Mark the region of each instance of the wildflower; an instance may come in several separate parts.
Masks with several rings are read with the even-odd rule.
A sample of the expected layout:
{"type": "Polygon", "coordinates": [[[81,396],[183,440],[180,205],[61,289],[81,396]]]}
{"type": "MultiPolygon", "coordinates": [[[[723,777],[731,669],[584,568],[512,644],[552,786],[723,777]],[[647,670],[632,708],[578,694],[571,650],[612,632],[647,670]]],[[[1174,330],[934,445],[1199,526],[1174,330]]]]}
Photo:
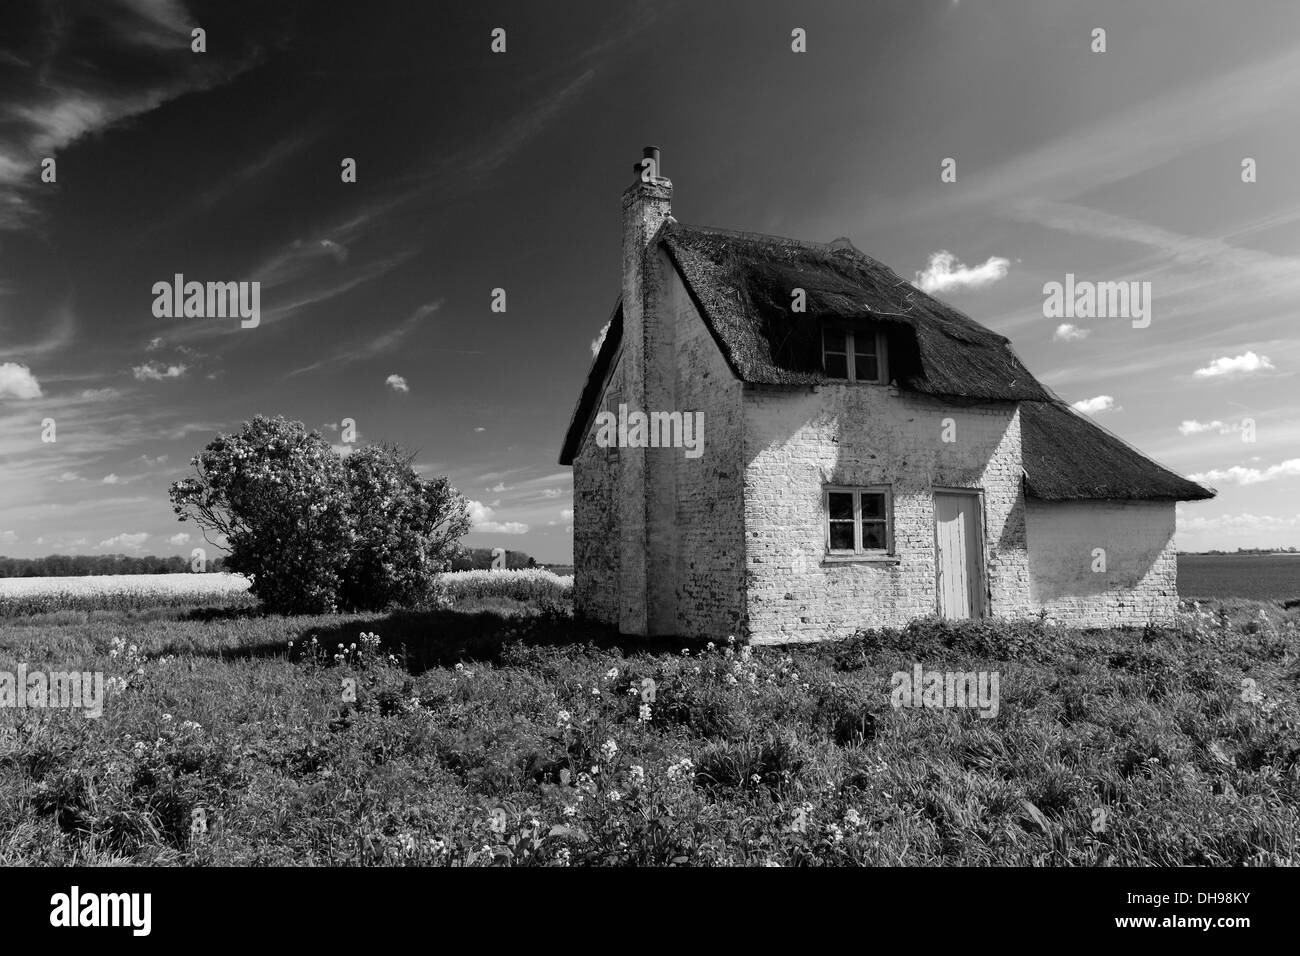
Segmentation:
{"type": "Polygon", "coordinates": [[[862,821],[860,815],[857,810],[853,808],[849,808],[845,813],[843,818],[845,825],[851,828],[856,828],[862,825],[862,821]]]}
{"type": "Polygon", "coordinates": [[[629,777],[633,784],[638,785],[644,784],[645,780],[645,773],[644,768],[640,765],[633,765],[629,771],[629,777]]]}
{"type": "Polygon", "coordinates": [[[639,713],[638,720],[641,722],[650,722],[652,713],[650,704],[644,703],[639,706],[639,713]]]}
{"type": "Polygon", "coordinates": [[[741,650],[741,659],[746,662],[750,661],[752,657],[752,647],[749,645],[744,645],[741,650]]]}
{"type": "Polygon", "coordinates": [[[557,714],[556,725],[558,727],[567,727],[571,721],[571,714],[566,710],[559,710],[557,714]]]}
{"type": "Polygon", "coordinates": [[[570,850],[566,847],[561,847],[556,854],[556,859],[560,866],[568,866],[570,862],[570,850]]]}
{"type": "Polygon", "coordinates": [[[601,746],[601,755],[607,761],[612,761],[618,752],[618,747],[616,743],[613,739],[609,739],[601,746]]]}
{"type": "Polygon", "coordinates": [[[591,687],[591,695],[595,697],[600,697],[601,693],[600,689],[596,687],[591,687]]]}
{"type": "Polygon", "coordinates": [[[455,671],[460,672],[464,672],[464,663],[458,662],[455,666],[455,671]]]}
{"type": "Polygon", "coordinates": [[[612,668],[606,672],[605,677],[608,680],[613,680],[617,678],[619,673],[617,668],[612,668]]]}
{"type": "Polygon", "coordinates": [[[577,811],[577,805],[566,805],[562,812],[565,817],[572,817],[576,815],[577,811]]]}
{"type": "Polygon", "coordinates": [[[669,780],[674,781],[692,774],[694,770],[694,764],[689,757],[684,757],[679,761],[669,766],[666,772],[669,780]]]}
{"type": "Polygon", "coordinates": [[[164,722],[169,722],[173,719],[172,715],[168,713],[164,713],[160,719],[164,722]]]}
{"type": "Polygon", "coordinates": [[[842,842],[844,834],[841,828],[834,824],[830,824],[826,827],[828,832],[831,836],[833,842],[838,843],[842,842]]]}
{"type": "Polygon", "coordinates": [[[614,802],[618,802],[623,798],[620,792],[616,790],[612,790],[608,792],[608,797],[610,801],[614,802]]]}
{"type": "Polygon", "coordinates": [[[716,645],[711,641],[706,644],[706,649],[710,652],[716,649],[716,645]]]}

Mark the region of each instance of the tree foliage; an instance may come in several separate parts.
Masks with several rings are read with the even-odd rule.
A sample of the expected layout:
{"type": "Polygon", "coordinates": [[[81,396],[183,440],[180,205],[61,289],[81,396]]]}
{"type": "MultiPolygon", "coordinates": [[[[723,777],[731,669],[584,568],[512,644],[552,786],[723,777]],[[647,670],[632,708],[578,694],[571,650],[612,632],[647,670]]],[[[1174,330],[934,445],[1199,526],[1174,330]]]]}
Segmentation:
{"type": "Polygon", "coordinates": [[[224,566],[252,578],[251,590],[269,611],[293,613],[380,609],[392,603],[414,603],[424,598],[458,538],[470,528],[464,499],[443,479],[425,482],[411,466],[411,457],[396,446],[371,446],[342,459],[327,440],[298,421],[257,416],[234,435],[220,435],[192,460],[196,474],[171,485],[170,494],[175,514],[223,537],[229,554],[224,566]]]}

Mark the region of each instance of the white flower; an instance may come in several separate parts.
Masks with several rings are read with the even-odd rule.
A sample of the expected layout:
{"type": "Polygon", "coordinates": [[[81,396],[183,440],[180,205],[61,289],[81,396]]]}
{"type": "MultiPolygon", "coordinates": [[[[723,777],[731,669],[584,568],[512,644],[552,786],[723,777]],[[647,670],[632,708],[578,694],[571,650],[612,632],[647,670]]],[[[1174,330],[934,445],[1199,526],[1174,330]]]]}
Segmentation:
{"type": "Polygon", "coordinates": [[[612,761],[618,753],[618,747],[616,742],[612,739],[608,739],[601,747],[601,755],[607,761],[612,761]]]}
{"type": "Polygon", "coordinates": [[[605,676],[607,680],[613,680],[617,678],[619,673],[617,668],[612,668],[606,672],[605,676]]]}

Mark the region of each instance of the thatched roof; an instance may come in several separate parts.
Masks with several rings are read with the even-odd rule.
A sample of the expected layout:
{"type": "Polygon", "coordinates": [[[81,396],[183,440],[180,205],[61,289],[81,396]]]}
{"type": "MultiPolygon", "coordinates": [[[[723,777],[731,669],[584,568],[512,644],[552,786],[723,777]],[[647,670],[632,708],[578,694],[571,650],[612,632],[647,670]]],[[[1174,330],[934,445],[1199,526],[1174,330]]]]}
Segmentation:
{"type": "MultiPolygon", "coordinates": [[[[887,331],[890,378],[907,390],[959,400],[1019,402],[1027,495],[1048,500],[1116,498],[1197,500],[1214,493],[1165,469],[1095,423],[1073,411],[1030,374],[1012,350],[1007,339],[921,291],[844,240],[824,244],[670,223],[655,238],[666,249],[733,374],[746,383],[799,386],[844,382],[822,374],[820,330],[824,320],[873,322],[887,331]],[[791,291],[799,287],[807,293],[807,312],[791,312],[791,291]]],[[[571,465],[592,422],[622,343],[622,304],[620,300],[593,363],[565,437],[559,463],[571,465]]]]}
{"type": "Polygon", "coordinates": [[[1061,401],[1048,402],[1024,402],[1019,405],[1026,495],[1047,500],[1116,499],[1173,500],[1199,500],[1214,497],[1214,492],[1163,467],[1134,449],[1122,440],[1061,401]]]}
{"type": "Polygon", "coordinates": [[[671,224],[659,235],[734,372],[745,382],[800,385],[836,382],[821,371],[821,326],[825,320],[879,323],[888,334],[889,376],[903,388],[922,393],[977,400],[1049,400],[1053,398],[1022,364],[1005,338],[925,293],[843,239],[829,244],[671,224]],[[792,313],[792,291],[798,287],[806,291],[806,312],[792,313]]]}

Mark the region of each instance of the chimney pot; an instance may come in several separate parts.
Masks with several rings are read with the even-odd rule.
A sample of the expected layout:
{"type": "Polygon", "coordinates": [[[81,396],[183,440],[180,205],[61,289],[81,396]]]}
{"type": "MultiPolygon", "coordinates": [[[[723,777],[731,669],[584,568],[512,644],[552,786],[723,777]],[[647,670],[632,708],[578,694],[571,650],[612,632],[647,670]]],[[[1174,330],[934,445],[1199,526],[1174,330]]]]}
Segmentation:
{"type": "Polygon", "coordinates": [[[657,180],[662,178],[660,166],[660,149],[656,146],[645,146],[643,149],[643,160],[634,164],[634,172],[638,180],[640,180],[643,170],[642,164],[645,159],[649,159],[653,161],[653,179],[657,180]]]}

